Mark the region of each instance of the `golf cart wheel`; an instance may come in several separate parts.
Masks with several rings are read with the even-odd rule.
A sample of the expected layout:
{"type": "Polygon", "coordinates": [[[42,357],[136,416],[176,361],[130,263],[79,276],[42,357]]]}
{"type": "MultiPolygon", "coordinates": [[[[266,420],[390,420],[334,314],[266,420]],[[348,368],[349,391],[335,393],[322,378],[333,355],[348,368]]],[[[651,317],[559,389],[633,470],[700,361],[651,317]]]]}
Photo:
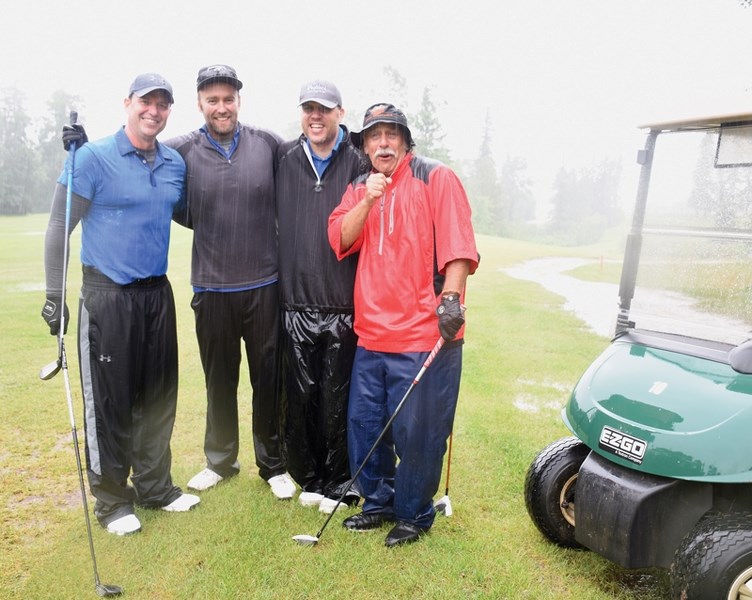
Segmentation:
{"type": "Polygon", "coordinates": [[[684,600],[752,600],[752,513],[712,514],[704,517],[690,534],[686,536],[676,551],[671,570],[671,578],[672,598],[684,600]]]}
{"type": "Polygon", "coordinates": [[[524,492],[526,507],[531,519],[544,536],[554,543],[564,547],[579,548],[583,547],[575,539],[575,501],[576,481],[580,467],[591,450],[576,437],[567,437],[552,443],[538,454],[529,468],[526,476],[524,492]]]}

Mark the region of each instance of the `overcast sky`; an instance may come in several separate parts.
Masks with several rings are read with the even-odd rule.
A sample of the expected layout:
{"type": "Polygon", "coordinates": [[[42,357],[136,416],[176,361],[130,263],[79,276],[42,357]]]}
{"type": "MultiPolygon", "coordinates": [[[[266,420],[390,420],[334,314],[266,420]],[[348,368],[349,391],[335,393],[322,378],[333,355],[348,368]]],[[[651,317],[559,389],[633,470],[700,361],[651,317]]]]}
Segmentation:
{"type": "Polygon", "coordinates": [[[35,119],[54,90],[61,89],[82,98],[81,117],[92,139],[112,133],[124,122],[122,101],[134,76],[143,71],[161,72],[174,86],[176,102],[163,138],[197,128],[203,122],[195,104],[195,78],[200,66],[222,62],[234,65],[243,83],[241,121],[274,129],[287,138],[298,119],[298,92],[303,81],[319,77],[333,80],[339,87],[353,123],[360,123],[364,109],[375,101],[390,100],[383,67],[391,66],[406,78],[409,89],[407,112],[418,109],[423,88],[431,87],[446,136],[445,143],[456,160],[476,158],[487,111],[493,126],[493,154],[498,166],[508,154],[526,158],[539,195],[547,196],[553,176],[561,166],[578,167],[607,158],[633,158],[643,138],[636,126],[655,120],[752,109],[752,9],[743,9],[737,0],[402,0],[398,2],[247,0],[120,3],[98,0],[32,0],[8,3],[3,8],[3,34],[0,38],[1,87],[15,86],[26,95],[29,114],[35,119]]]}

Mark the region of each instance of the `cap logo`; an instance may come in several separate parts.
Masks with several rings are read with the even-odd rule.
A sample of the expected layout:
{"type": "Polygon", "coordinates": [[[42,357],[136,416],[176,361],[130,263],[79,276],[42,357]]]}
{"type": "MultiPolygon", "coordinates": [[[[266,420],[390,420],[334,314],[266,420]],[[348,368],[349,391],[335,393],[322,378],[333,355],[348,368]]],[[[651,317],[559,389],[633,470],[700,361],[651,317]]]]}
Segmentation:
{"type": "Polygon", "coordinates": [[[215,65],[206,68],[207,74],[212,73],[216,76],[227,74],[231,74],[230,70],[225,67],[221,65],[215,65]]]}
{"type": "Polygon", "coordinates": [[[329,91],[327,87],[326,86],[321,84],[316,83],[314,84],[309,84],[306,88],[307,92],[326,93],[329,91]]]}

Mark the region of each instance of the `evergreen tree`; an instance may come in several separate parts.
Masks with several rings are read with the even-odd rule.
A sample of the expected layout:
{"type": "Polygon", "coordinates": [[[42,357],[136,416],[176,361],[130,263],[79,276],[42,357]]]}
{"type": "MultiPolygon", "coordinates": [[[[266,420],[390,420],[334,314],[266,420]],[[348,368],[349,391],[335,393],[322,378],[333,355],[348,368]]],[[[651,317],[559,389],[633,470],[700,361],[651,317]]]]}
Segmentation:
{"type": "Polygon", "coordinates": [[[578,171],[563,168],[558,172],[554,185],[555,192],[552,201],[553,207],[550,230],[564,242],[578,244],[592,243],[599,239],[605,228],[615,225],[622,219],[622,213],[618,206],[618,191],[621,168],[619,162],[605,161],[592,168],[578,171]]]}
{"type": "Polygon", "coordinates": [[[532,193],[531,182],[526,173],[527,165],[526,160],[520,157],[508,156],[502,166],[500,174],[500,187],[501,195],[505,200],[505,215],[508,222],[518,224],[535,219],[535,201],[532,193]]]}
{"type": "Polygon", "coordinates": [[[479,150],[478,156],[472,164],[471,173],[467,181],[467,187],[473,212],[473,221],[477,232],[494,235],[504,235],[507,230],[501,187],[498,181],[496,167],[491,149],[491,129],[490,116],[487,112],[483,136],[479,150]]]}
{"type": "Polygon", "coordinates": [[[47,103],[48,115],[42,118],[38,133],[39,143],[38,147],[40,168],[39,175],[39,192],[34,199],[38,201],[30,206],[31,212],[43,212],[49,210],[49,203],[54,187],[55,182],[60,174],[64,164],[66,154],[61,139],[62,126],[70,122],[70,111],[80,106],[79,98],[58,90],[47,103]]]}
{"type": "Polygon", "coordinates": [[[27,134],[31,121],[24,109],[25,95],[17,88],[5,88],[0,91],[0,214],[9,215],[22,215],[28,213],[38,189],[36,182],[36,175],[38,171],[38,155],[27,134]]]}
{"type": "Polygon", "coordinates": [[[442,143],[446,134],[442,133],[442,128],[437,113],[436,107],[432,99],[430,87],[425,87],[423,93],[421,107],[417,114],[410,116],[411,130],[416,146],[416,152],[421,155],[438,160],[449,166],[451,160],[449,151],[442,143]]]}

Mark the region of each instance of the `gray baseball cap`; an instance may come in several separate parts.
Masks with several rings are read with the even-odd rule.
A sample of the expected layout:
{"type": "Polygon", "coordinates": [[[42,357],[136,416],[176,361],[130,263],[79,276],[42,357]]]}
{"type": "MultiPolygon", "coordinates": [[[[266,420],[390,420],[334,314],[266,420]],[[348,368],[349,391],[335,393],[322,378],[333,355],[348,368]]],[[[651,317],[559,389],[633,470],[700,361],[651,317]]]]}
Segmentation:
{"type": "Polygon", "coordinates": [[[329,109],[342,105],[341,95],[338,89],[332,82],[318,79],[305,83],[301,88],[299,102],[299,106],[306,102],[316,102],[329,109]]]}
{"type": "Polygon", "coordinates": [[[155,90],[163,90],[168,94],[170,104],[174,104],[173,90],[171,84],[162,76],[156,73],[147,73],[138,75],[130,86],[128,96],[134,95],[142,97],[155,90]]]}

